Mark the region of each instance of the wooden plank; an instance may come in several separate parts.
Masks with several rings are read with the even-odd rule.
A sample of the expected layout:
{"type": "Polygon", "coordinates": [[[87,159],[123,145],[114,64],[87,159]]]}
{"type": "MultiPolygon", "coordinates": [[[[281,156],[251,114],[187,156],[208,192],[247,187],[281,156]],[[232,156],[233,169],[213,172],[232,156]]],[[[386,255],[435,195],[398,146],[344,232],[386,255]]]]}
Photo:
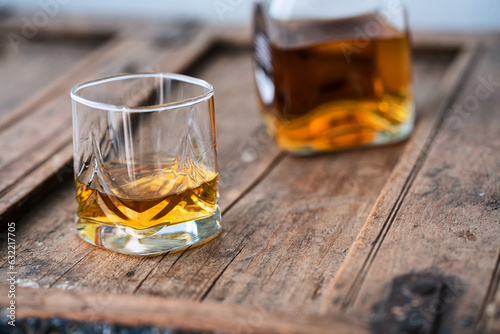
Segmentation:
{"type": "MultiPolygon", "coordinates": [[[[8,43],[3,45],[9,58],[19,59],[25,53],[33,58],[24,59],[8,66],[10,71],[14,71],[17,63],[24,66],[20,70],[35,76],[34,85],[41,79],[44,85],[39,84],[41,91],[23,95],[25,102],[22,106],[14,109],[10,106],[3,105],[2,112],[0,116],[0,131],[15,123],[21,118],[31,113],[31,109],[39,108],[49,101],[67,93],[71,86],[79,82],[74,78],[93,78],[89,76],[85,77],[81,75],[94,68],[96,63],[101,62],[105,54],[115,48],[120,48],[125,42],[128,48],[134,48],[135,40],[146,49],[159,48],[160,53],[165,48],[174,49],[183,43],[190,45],[197,45],[202,48],[213,38],[199,38],[213,33],[205,32],[199,36],[196,44],[190,41],[200,31],[199,27],[186,24],[168,24],[128,22],[118,21],[107,21],[64,17],[52,19],[47,26],[40,30],[40,34],[19,47],[20,55],[10,50],[8,43]],[[57,72],[60,77],[56,80],[36,76],[36,71],[42,70],[48,72],[53,68],[47,65],[47,60],[34,52],[40,47],[43,52],[45,44],[50,45],[64,45],[69,47],[73,45],[98,45],[102,46],[82,60],[72,64],[72,69],[64,72],[59,67],[57,72]],[[22,52],[25,48],[32,52],[22,52]]],[[[147,71],[154,71],[154,66],[158,67],[153,58],[151,63],[147,65],[131,62],[126,50],[120,52],[126,57],[120,60],[120,55],[115,55],[117,64],[113,73],[111,68],[102,72],[106,75],[122,72],[147,71]],[[129,60],[130,64],[122,63],[129,60]]],[[[0,23],[0,29],[5,30],[5,34],[12,32],[21,34],[18,18],[14,17],[0,23]]],[[[169,60],[174,61],[189,62],[192,56],[197,57],[199,53],[195,52],[190,54],[186,53],[188,60],[182,58],[169,60]]],[[[16,93],[25,92],[16,85],[11,85],[16,88],[16,93]]],[[[5,95],[11,95],[8,86],[5,95]]],[[[50,48],[53,53],[58,52],[54,48],[50,48]]],[[[56,62],[53,66],[62,66],[56,62]]],[[[176,64],[171,67],[176,69],[176,64]]]]}
{"type": "MultiPolygon", "coordinates": [[[[168,299],[153,297],[109,294],[105,293],[94,294],[86,292],[76,291],[69,293],[63,290],[53,289],[49,291],[26,288],[18,288],[16,292],[17,317],[22,318],[34,317],[41,318],[55,317],[79,321],[115,323],[136,327],[145,325],[160,328],[196,331],[215,331],[219,333],[260,333],[293,334],[298,333],[317,334],[334,332],[339,334],[350,333],[354,330],[358,333],[369,333],[366,325],[354,319],[349,319],[334,317],[327,319],[308,315],[292,316],[282,313],[271,313],[261,309],[230,306],[217,303],[198,303],[184,300],[168,299]]],[[[5,309],[8,305],[8,300],[4,298],[0,302],[0,308],[5,309]]],[[[3,284],[0,288],[2,293],[7,291],[7,287],[3,284]]]]}
{"type": "Polygon", "coordinates": [[[16,122],[5,124],[0,133],[2,148],[0,152],[0,221],[4,222],[17,216],[22,206],[29,200],[34,201],[35,197],[29,198],[33,194],[47,191],[46,187],[57,184],[56,179],[60,181],[63,173],[72,172],[69,166],[72,156],[70,148],[72,139],[71,128],[71,109],[68,92],[71,87],[81,81],[114,73],[138,71],[165,71],[178,72],[189,65],[207,49],[211,42],[208,32],[202,32],[186,45],[172,47],[155,45],[151,40],[119,40],[100,51],[98,55],[93,55],[68,77],[54,85],[48,94],[52,99],[42,98],[42,104],[28,102],[15,112],[16,122]]]}
{"type": "Polygon", "coordinates": [[[351,243],[363,224],[378,194],[396,161],[404,145],[395,145],[387,148],[354,151],[320,156],[308,159],[287,157],[280,161],[267,178],[232,208],[225,217],[231,228],[225,235],[198,254],[188,254],[165,273],[160,267],[143,285],[149,290],[169,295],[173,284],[185,296],[233,304],[260,306],[297,313],[317,313],[324,286],[332,279],[349,249],[351,243]],[[189,285],[188,272],[197,270],[207,286],[199,291],[197,286],[189,285]],[[232,256],[224,261],[216,261],[219,251],[230,249],[232,256]],[[169,278],[168,284],[158,284],[165,276],[169,278]],[[185,281],[180,289],[179,284],[180,279],[185,281]]]}
{"type": "Polygon", "coordinates": [[[370,314],[374,305],[382,300],[391,279],[398,275],[416,271],[437,271],[454,278],[456,295],[455,318],[461,320],[443,324],[442,328],[452,327],[455,332],[463,332],[484,326],[482,322],[487,305],[487,297],[496,291],[498,284],[498,266],[500,231],[500,214],[497,208],[500,181],[498,172],[500,165],[499,152],[500,115],[497,110],[500,100],[497,84],[484,85],[484,80],[498,81],[500,70],[498,64],[500,49],[473,58],[465,54],[460,68],[445,81],[453,83],[460,89],[460,94],[445,97],[436,112],[437,116],[424,138],[420,132],[414,138],[425,142],[414,155],[410,145],[395,171],[355,244],[352,251],[325,297],[325,310],[339,310],[352,314],[370,314]],[[460,76],[471,62],[478,68],[464,79],[460,76]],[[473,111],[455,109],[457,104],[463,108],[470,108],[470,101],[478,102],[473,111]]]}
{"type": "Polygon", "coordinates": [[[0,120],[0,133],[26,116],[31,114],[34,109],[41,108],[52,100],[68,91],[71,87],[67,81],[74,76],[83,68],[87,68],[94,62],[99,60],[102,56],[102,54],[115,47],[116,47],[118,41],[113,39],[104,43],[81,60],[71,66],[73,68],[64,73],[59,73],[60,75],[52,80],[46,80],[43,85],[37,92],[33,92],[29,95],[25,95],[25,99],[20,104],[12,105],[10,108],[2,109],[2,114],[0,120]]]}

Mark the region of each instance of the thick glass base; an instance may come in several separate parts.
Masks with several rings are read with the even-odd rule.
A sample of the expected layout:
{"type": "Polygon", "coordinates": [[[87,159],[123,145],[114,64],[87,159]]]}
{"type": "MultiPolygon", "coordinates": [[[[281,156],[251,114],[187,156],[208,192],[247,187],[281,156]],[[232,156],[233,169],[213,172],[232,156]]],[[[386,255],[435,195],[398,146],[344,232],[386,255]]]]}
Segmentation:
{"type": "Polygon", "coordinates": [[[181,249],[197,244],[198,245],[207,242],[216,236],[221,228],[221,214],[218,207],[216,211],[212,216],[201,219],[182,223],[161,228],[155,227],[153,233],[149,233],[145,230],[139,231],[135,231],[141,233],[131,233],[130,228],[122,228],[108,225],[86,219],[81,218],[77,216],[76,221],[77,233],[82,239],[96,246],[121,253],[133,255],[147,255],[158,254],[181,249]]]}

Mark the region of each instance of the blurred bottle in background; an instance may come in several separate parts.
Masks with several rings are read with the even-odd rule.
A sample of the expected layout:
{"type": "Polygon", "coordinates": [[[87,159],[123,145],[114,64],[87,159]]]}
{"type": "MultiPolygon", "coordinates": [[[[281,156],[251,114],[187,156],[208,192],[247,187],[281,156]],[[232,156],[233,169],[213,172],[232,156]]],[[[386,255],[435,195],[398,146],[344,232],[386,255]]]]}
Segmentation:
{"type": "Polygon", "coordinates": [[[400,2],[389,0],[355,0],[347,2],[336,0],[272,0],[257,3],[254,12],[254,72],[260,106],[265,122],[281,147],[285,150],[295,154],[307,154],[315,152],[340,150],[354,147],[376,145],[400,141],[411,133],[414,123],[414,109],[411,91],[411,62],[409,36],[405,12],[400,2]]]}

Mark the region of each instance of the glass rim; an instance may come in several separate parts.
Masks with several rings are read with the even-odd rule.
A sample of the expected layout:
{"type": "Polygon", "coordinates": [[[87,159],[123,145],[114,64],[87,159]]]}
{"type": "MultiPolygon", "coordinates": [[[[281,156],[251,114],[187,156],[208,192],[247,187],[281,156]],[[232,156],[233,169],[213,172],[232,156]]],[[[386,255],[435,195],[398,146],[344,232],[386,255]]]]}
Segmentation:
{"type": "Polygon", "coordinates": [[[143,73],[134,73],[130,74],[126,73],[118,74],[99,78],[82,82],[71,88],[70,95],[72,100],[93,108],[107,111],[128,112],[143,112],[160,111],[174,109],[182,107],[191,106],[209,99],[214,95],[214,88],[212,84],[204,80],[181,74],[162,72],[145,72],[143,73]],[[135,78],[164,78],[178,81],[204,87],[209,90],[205,93],[200,95],[171,102],[159,105],[144,106],[131,108],[129,107],[110,104],[95,101],[81,97],[77,93],[82,89],[99,85],[111,82],[135,78]]]}

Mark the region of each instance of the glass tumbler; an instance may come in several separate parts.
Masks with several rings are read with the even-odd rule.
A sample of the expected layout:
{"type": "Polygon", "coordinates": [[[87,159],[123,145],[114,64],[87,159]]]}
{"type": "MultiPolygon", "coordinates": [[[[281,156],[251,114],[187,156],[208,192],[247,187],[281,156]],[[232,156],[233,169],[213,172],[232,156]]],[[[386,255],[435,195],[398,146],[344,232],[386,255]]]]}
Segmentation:
{"type": "Polygon", "coordinates": [[[218,205],[218,177],[213,91],[212,85],[202,80],[177,74],[153,73],[149,74],[126,74],[113,76],[83,83],[74,87],[71,92],[73,116],[74,164],[77,203],[76,226],[78,235],[86,241],[97,246],[122,253],[138,255],[146,255],[166,252],[196,244],[214,237],[221,228],[221,216],[218,205]]]}
{"type": "Polygon", "coordinates": [[[256,4],[254,15],[254,70],[259,102],[264,120],[280,146],[286,151],[296,154],[305,154],[396,142],[405,138],[412,132],[414,121],[414,111],[412,95],[410,45],[405,11],[399,0],[294,0],[268,0],[256,4]]]}

